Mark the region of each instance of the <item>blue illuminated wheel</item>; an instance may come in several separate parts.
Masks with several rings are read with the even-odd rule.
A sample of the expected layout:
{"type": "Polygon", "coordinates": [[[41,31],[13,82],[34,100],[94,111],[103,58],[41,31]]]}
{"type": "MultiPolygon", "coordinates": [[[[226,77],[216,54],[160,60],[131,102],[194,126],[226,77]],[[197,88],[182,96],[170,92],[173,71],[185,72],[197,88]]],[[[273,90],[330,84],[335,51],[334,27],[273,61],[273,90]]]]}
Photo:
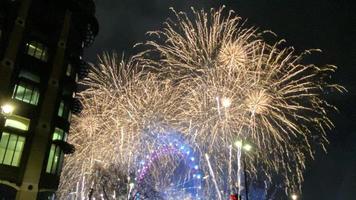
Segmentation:
{"type": "Polygon", "coordinates": [[[134,199],[162,199],[166,200],[181,199],[200,199],[202,186],[202,173],[199,164],[199,157],[189,145],[185,143],[185,141],[176,134],[171,134],[156,138],[155,147],[150,149],[147,155],[143,156],[138,162],[138,169],[136,174],[135,183],[136,186],[133,192],[134,199]]]}

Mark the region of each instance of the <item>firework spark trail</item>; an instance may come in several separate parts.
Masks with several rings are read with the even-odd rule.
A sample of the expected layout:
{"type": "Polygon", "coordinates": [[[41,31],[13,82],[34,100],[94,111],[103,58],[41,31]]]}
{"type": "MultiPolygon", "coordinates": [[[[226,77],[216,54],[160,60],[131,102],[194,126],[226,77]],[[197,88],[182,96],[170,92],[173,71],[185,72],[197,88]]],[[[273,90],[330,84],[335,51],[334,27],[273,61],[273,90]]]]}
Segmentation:
{"type": "MultiPolygon", "coordinates": [[[[88,195],[91,184],[99,185],[100,177],[113,175],[109,180],[113,182],[111,188],[115,186],[115,178],[126,179],[129,173],[135,166],[137,158],[155,150],[156,143],[144,140],[151,134],[162,134],[169,133],[174,127],[174,120],[179,108],[179,96],[183,94],[175,89],[171,81],[159,80],[156,75],[139,70],[132,59],[127,62],[120,62],[116,55],[112,56],[104,55],[97,67],[92,69],[87,79],[82,82],[91,88],[79,94],[84,108],[80,116],[74,118],[69,141],[76,146],[76,154],[66,157],[59,192],[61,198],[72,191],[76,184],[87,175],[84,194],[88,195]],[[97,176],[102,172],[103,176],[97,176]]],[[[173,169],[175,163],[171,161],[173,157],[166,157],[162,162],[173,169]]],[[[151,173],[157,178],[161,172],[153,170],[151,173]]],[[[95,188],[95,191],[102,191],[102,188],[95,188]]]]}
{"type": "Polygon", "coordinates": [[[229,148],[229,163],[228,174],[229,190],[229,191],[231,195],[233,191],[232,176],[232,145],[230,145],[229,148]]]}
{"type": "MultiPolygon", "coordinates": [[[[139,158],[156,149],[158,143],[146,138],[152,136],[163,135],[173,130],[180,132],[187,141],[202,155],[210,155],[209,163],[201,161],[200,165],[206,174],[212,171],[216,175],[213,184],[208,179],[204,184],[203,192],[207,199],[217,199],[208,192],[217,187],[226,192],[230,186],[226,186],[227,182],[238,182],[239,177],[226,177],[230,174],[237,174],[239,169],[230,169],[229,165],[238,166],[238,158],[232,160],[229,148],[237,140],[247,141],[253,145],[253,152],[244,153],[246,160],[246,168],[252,176],[250,182],[266,181],[274,183],[275,177],[286,191],[300,192],[306,159],[312,158],[315,145],[312,138],[319,138],[319,142],[322,147],[327,143],[326,131],[334,126],[326,115],[335,108],[324,100],[324,92],[331,90],[344,91],[343,87],[336,84],[329,84],[326,77],[335,70],[334,66],[319,67],[311,64],[305,65],[302,60],[309,51],[299,55],[291,48],[280,48],[281,41],[268,45],[263,38],[264,33],[254,28],[244,28],[244,22],[231,11],[224,15],[224,9],[212,10],[208,12],[193,10],[193,18],[189,18],[186,14],[173,11],[175,18],[168,20],[162,30],[150,33],[154,38],[145,43],[148,49],[126,62],[121,61],[115,56],[104,55],[97,66],[92,68],[88,78],[82,82],[90,88],[80,94],[84,109],[79,117],[74,118],[69,141],[77,147],[75,154],[66,158],[59,191],[60,195],[68,194],[85,175],[87,195],[90,183],[100,183],[97,173],[112,177],[109,181],[113,188],[118,175],[123,180],[131,173],[139,158]],[[159,59],[152,59],[152,55],[159,55],[159,59]],[[96,160],[103,161],[100,165],[96,160]]],[[[169,176],[177,161],[175,157],[167,156],[156,165],[151,173],[154,180],[160,181],[160,187],[169,182],[169,176]],[[158,164],[170,166],[163,169],[163,174],[158,164]]],[[[233,148],[234,153],[239,151],[233,148]]]]}
{"type": "Polygon", "coordinates": [[[205,158],[208,166],[209,168],[209,173],[211,177],[214,184],[217,195],[219,200],[222,200],[221,193],[217,182],[215,177],[214,170],[213,171],[212,167],[210,163],[209,156],[208,154],[205,154],[205,158]]]}
{"type": "Polygon", "coordinates": [[[297,55],[293,48],[280,48],[282,41],[278,41],[274,44],[267,44],[263,38],[264,33],[259,31],[255,28],[244,28],[242,20],[231,11],[224,17],[224,8],[217,10],[213,9],[209,12],[192,10],[194,16],[190,19],[187,14],[174,12],[174,19],[168,20],[162,30],[150,33],[154,36],[146,44],[150,49],[144,53],[143,63],[157,69],[163,76],[178,82],[177,87],[181,87],[186,93],[182,102],[185,110],[178,118],[183,121],[190,121],[192,125],[189,130],[183,131],[189,137],[191,129],[196,131],[194,141],[200,150],[214,156],[211,165],[215,166],[219,184],[226,182],[224,172],[229,164],[228,146],[238,139],[244,140],[253,144],[255,150],[247,155],[247,167],[251,174],[267,176],[271,181],[275,175],[282,176],[285,191],[300,191],[306,159],[313,158],[313,138],[319,138],[322,149],[327,142],[326,131],[334,126],[327,116],[328,111],[335,109],[323,99],[325,92],[331,90],[343,92],[344,88],[336,84],[329,84],[325,77],[336,69],[334,66],[317,66],[310,64],[304,65],[301,60],[313,50],[297,55]],[[149,59],[151,53],[161,55],[158,61],[149,59]]]}
{"type": "MultiPolygon", "coordinates": [[[[241,181],[242,168],[241,167],[241,146],[238,146],[237,149],[237,180],[238,192],[237,190],[238,195],[241,195],[242,188],[241,181]]],[[[245,177],[245,174],[244,175],[245,177]]]]}

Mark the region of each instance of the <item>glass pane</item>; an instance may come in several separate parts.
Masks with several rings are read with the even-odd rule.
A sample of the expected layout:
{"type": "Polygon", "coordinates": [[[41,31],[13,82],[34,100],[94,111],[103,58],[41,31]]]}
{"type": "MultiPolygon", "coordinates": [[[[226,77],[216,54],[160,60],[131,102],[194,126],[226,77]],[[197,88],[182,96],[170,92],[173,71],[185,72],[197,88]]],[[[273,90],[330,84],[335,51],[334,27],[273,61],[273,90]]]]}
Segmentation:
{"type": "Polygon", "coordinates": [[[27,44],[27,54],[31,56],[33,56],[35,54],[36,48],[36,47],[33,43],[32,41],[30,44],[27,44]]]}
{"type": "Polygon", "coordinates": [[[22,85],[16,85],[15,89],[16,91],[16,93],[15,98],[22,101],[23,97],[24,97],[25,89],[22,85]],[[17,87],[17,91],[16,89],[17,87]]]}
{"type": "Polygon", "coordinates": [[[19,166],[20,164],[21,156],[22,154],[25,141],[25,137],[23,137],[19,136],[18,139],[15,151],[14,157],[12,162],[12,166],[19,166]]]}
{"type": "Polygon", "coordinates": [[[68,135],[67,131],[66,133],[65,131],[64,134],[63,141],[67,141],[68,135]]]}
{"type": "Polygon", "coordinates": [[[56,147],[55,154],[53,162],[52,169],[51,173],[54,174],[55,174],[57,169],[59,160],[60,152],[60,148],[58,147],[56,147]]]}
{"type": "Polygon", "coordinates": [[[5,157],[3,163],[3,164],[10,165],[11,165],[14,154],[18,136],[13,134],[10,135],[10,136],[8,145],[6,150],[5,157]]]}
{"type": "Polygon", "coordinates": [[[39,92],[36,90],[34,90],[32,94],[32,98],[30,104],[37,105],[38,104],[39,96],[39,92]]]}
{"type": "Polygon", "coordinates": [[[62,101],[61,100],[58,111],[58,115],[59,117],[63,117],[64,107],[64,102],[62,101]]]}
{"type": "Polygon", "coordinates": [[[41,60],[46,61],[48,60],[48,57],[47,48],[43,48],[42,53],[43,51],[41,60]]]}
{"type": "Polygon", "coordinates": [[[51,171],[53,160],[53,159],[55,151],[55,145],[52,144],[51,147],[48,159],[46,170],[47,173],[51,173],[52,169],[51,171]]]}
{"type": "Polygon", "coordinates": [[[6,149],[8,142],[10,134],[5,132],[3,132],[1,137],[0,144],[0,163],[2,163],[6,152],[6,149]]]}
{"type": "Polygon", "coordinates": [[[62,152],[61,151],[59,158],[59,160],[57,170],[57,174],[59,175],[62,169],[64,156],[62,152]]]}
{"type": "Polygon", "coordinates": [[[25,93],[23,100],[24,102],[29,103],[30,103],[33,90],[29,89],[30,88],[26,88],[25,93]]]}
{"type": "Polygon", "coordinates": [[[39,48],[37,48],[35,52],[34,57],[37,58],[41,60],[43,60],[42,56],[43,50],[39,48]]]}
{"type": "Polygon", "coordinates": [[[66,73],[67,76],[71,76],[72,67],[70,63],[69,65],[68,63],[66,73]]]}
{"type": "Polygon", "coordinates": [[[15,128],[21,130],[27,131],[29,129],[30,121],[29,119],[15,115],[11,115],[13,116],[8,117],[5,122],[5,127],[10,127],[15,128]]]}
{"type": "Polygon", "coordinates": [[[12,119],[8,119],[10,118],[6,119],[5,126],[6,127],[11,127],[22,130],[28,130],[28,129],[27,125],[19,121],[12,119]]]}
{"type": "Polygon", "coordinates": [[[59,128],[55,128],[55,131],[54,131],[52,140],[62,140],[63,139],[63,135],[64,131],[63,130],[59,128]]]}

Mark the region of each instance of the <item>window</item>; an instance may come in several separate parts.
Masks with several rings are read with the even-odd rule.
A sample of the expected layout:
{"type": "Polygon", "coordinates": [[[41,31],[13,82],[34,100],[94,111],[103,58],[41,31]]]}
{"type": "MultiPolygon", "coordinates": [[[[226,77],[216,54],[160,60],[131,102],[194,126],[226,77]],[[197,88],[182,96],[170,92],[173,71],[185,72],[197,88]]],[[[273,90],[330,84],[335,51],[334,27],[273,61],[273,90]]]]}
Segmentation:
{"type": "MultiPolygon", "coordinates": [[[[52,144],[51,147],[49,154],[47,163],[46,172],[52,174],[56,174],[58,175],[60,173],[62,164],[63,162],[63,153],[59,146],[55,144],[52,144]]],[[[52,139],[53,140],[61,140],[66,141],[67,137],[67,133],[65,132],[61,129],[56,127],[53,134],[52,139]]]]}
{"type": "Polygon", "coordinates": [[[67,67],[66,72],[66,76],[70,77],[72,73],[72,69],[73,71],[71,64],[68,64],[67,67]]]}
{"type": "Polygon", "coordinates": [[[15,166],[17,166],[16,167],[20,165],[20,161],[24,146],[25,142],[25,137],[17,135],[18,134],[12,134],[7,132],[3,132],[1,136],[0,145],[0,164],[15,166]]]}
{"type": "Polygon", "coordinates": [[[69,121],[70,121],[71,117],[71,112],[69,106],[62,100],[60,103],[58,111],[58,116],[66,119],[69,121]]]}
{"type": "Polygon", "coordinates": [[[25,131],[29,130],[30,123],[30,119],[15,115],[12,115],[8,117],[7,116],[4,127],[4,130],[1,135],[0,144],[0,164],[8,165],[17,167],[19,166],[25,142],[25,137],[20,135],[25,131]]]}
{"type": "Polygon", "coordinates": [[[60,147],[54,144],[52,144],[51,147],[48,159],[46,170],[47,173],[54,174],[59,174],[59,163],[63,162],[61,157],[63,157],[60,147]]]}
{"type": "Polygon", "coordinates": [[[43,61],[47,61],[48,59],[48,51],[47,47],[46,47],[41,43],[34,41],[32,41],[26,44],[26,48],[27,54],[43,61]]]}
{"type": "Polygon", "coordinates": [[[45,190],[43,191],[39,191],[38,194],[38,198],[36,199],[43,200],[55,200],[59,198],[56,198],[56,192],[51,191],[47,191],[45,190]]]}
{"type": "Polygon", "coordinates": [[[38,75],[26,70],[22,69],[20,72],[18,77],[21,78],[25,79],[30,80],[36,83],[40,83],[40,77],[38,75]]]}
{"type": "Polygon", "coordinates": [[[67,133],[65,132],[61,129],[56,127],[54,132],[53,135],[52,140],[61,140],[66,141],[67,139],[67,133]]]}
{"type": "Polygon", "coordinates": [[[59,107],[58,112],[58,116],[61,117],[63,116],[64,112],[64,101],[61,101],[59,107]]]}
{"type": "Polygon", "coordinates": [[[12,98],[17,99],[24,102],[34,105],[37,105],[39,100],[39,92],[38,88],[29,83],[26,83],[22,81],[21,81],[17,84],[15,84],[14,90],[12,98]]]}
{"type": "Polygon", "coordinates": [[[5,127],[9,127],[24,131],[28,131],[29,130],[30,120],[26,118],[14,115],[13,115],[9,117],[8,116],[5,122],[5,127]]]}

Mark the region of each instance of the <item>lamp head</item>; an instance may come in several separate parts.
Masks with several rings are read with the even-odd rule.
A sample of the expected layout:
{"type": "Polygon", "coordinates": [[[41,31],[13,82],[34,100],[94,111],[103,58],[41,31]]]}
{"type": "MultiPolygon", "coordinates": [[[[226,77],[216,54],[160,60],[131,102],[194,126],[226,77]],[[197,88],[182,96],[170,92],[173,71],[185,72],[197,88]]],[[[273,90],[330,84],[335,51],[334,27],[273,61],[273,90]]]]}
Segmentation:
{"type": "Polygon", "coordinates": [[[234,145],[237,147],[241,148],[243,144],[241,140],[236,140],[238,141],[235,141],[234,145]]]}
{"type": "Polygon", "coordinates": [[[291,197],[292,200],[297,200],[298,198],[298,196],[296,194],[292,194],[291,197]]]}
{"type": "Polygon", "coordinates": [[[12,114],[15,108],[13,108],[15,107],[9,104],[5,104],[1,106],[1,113],[6,116],[8,116],[12,114]]]}
{"type": "Polygon", "coordinates": [[[249,144],[244,144],[243,149],[246,151],[250,151],[252,148],[253,147],[249,144]]]}

